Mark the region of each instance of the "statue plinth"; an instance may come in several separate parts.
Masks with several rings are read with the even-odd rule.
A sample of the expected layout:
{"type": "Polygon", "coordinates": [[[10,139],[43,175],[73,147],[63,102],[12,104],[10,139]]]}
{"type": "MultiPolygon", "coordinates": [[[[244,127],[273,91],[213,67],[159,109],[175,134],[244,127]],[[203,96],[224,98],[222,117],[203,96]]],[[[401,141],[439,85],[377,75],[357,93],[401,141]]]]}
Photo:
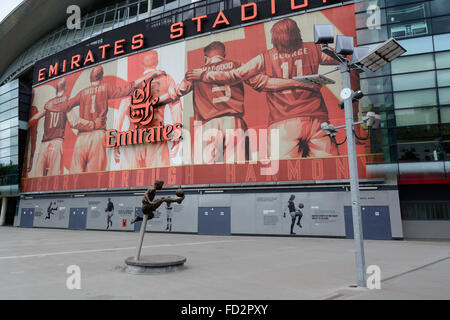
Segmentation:
{"type": "Polygon", "coordinates": [[[187,260],[185,257],[177,255],[151,255],[147,256],[141,256],[139,260],[135,260],[135,257],[130,257],[125,260],[125,262],[127,265],[126,272],[133,274],[163,273],[167,272],[171,272],[180,270],[184,268],[184,264],[187,260]]]}

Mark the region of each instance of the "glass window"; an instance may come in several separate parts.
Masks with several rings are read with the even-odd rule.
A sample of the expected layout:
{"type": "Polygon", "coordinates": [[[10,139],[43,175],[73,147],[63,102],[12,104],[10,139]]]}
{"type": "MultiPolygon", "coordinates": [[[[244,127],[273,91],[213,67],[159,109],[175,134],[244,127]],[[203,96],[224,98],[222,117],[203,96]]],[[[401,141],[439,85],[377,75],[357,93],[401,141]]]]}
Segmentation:
{"type": "Polygon", "coordinates": [[[13,127],[18,125],[18,118],[17,117],[1,122],[0,123],[0,130],[5,130],[5,129],[13,127]]]}
{"type": "Polygon", "coordinates": [[[450,104],[450,88],[443,88],[439,89],[439,97],[440,103],[441,105],[446,104],[450,104]]]}
{"type": "Polygon", "coordinates": [[[407,126],[425,124],[434,124],[438,123],[438,117],[437,108],[424,108],[422,109],[414,109],[396,110],[395,113],[397,126],[407,126]]]}
{"type": "Polygon", "coordinates": [[[212,3],[207,6],[207,14],[216,13],[220,11],[221,10],[221,6],[220,3],[219,3],[215,2],[217,3],[212,3]]]}
{"type": "Polygon", "coordinates": [[[436,58],[436,66],[438,69],[445,68],[450,68],[450,52],[440,52],[435,54],[436,58]]]}
{"type": "Polygon", "coordinates": [[[401,214],[403,220],[450,220],[450,203],[407,203],[401,202],[401,214]]]}
{"type": "Polygon", "coordinates": [[[434,39],[435,52],[436,51],[441,51],[450,50],[450,35],[449,33],[447,34],[437,35],[433,37],[434,39]]]}
{"type": "Polygon", "coordinates": [[[386,26],[381,26],[381,28],[379,29],[372,29],[374,30],[367,29],[357,30],[357,39],[358,45],[366,45],[364,44],[383,42],[387,40],[388,39],[386,26]]]}
{"type": "Polygon", "coordinates": [[[390,77],[378,77],[376,78],[372,78],[364,79],[360,81],[361,89],[365,94],[372,94],[377,93],[388,92],[392,91],[391,81],[390,77]]]}
{"type": "Polygon", "coordinates": [[[137,4],[130,6],[129,9],[129,18],[131,18],[136,16],[138,12],[138,8],[137,4]]]}
{"type": "Polygon", "coordinates": [[[392,77],[393,89],[394,91],[398,91],[411,90],[425,88],[431,88],[436,86],[435,75],[435,71],[430,71],[432,72],[427,72],[410,74],[396,75],[392,77]]]}
{"type": "Polygon", "coordinates": [[[409,108],[416,107],[433,106],[437,105],[437,101],[436,90],[427,90],[413,91],[394,93],[394,104],[395,108],[409,108]]]}
{"type": "MultiPolygon", "coordinates": [[[[440,124],[442,139],[445,140],[446,140],[447,148],[447,156],[448,154],[447,160],[450,160],[450,123],[446,122],[448,123],[441,123],[441,126],[440,124]]],[[[448,173],[450,173],[450,166],[448,169],[448,173]]]]}
{"type": "Polygon", "coordinates": [[[90,37],[92,32],[94,23],[94,19],[93,18],[89,18],[86,22],[84,33],[84,37],[90,37]]]}
{"type": "Polygon", "coordinates": [[[15,108],[17,108],[18,103],[17,99],[13,99],[8,101],[7,101],[1,104],[0,105],[0,113],[2,113],[8,110],[15,108]]]}
{"type": "Polygon", "coordinates": [[[413,162],[432,161],[436,161],[443,160],[443,154],[442,149],[440,143],[431,142],[429,143],[425,143],[403,144],[398,144],[398,158],[399,162],[413,162]]]}
{"type": "Polygon", "coordinates": [[[390,37],[397,38],[395,39],[409,38],[427,35],[432,33],[427,20],[419,20],[417,21],[404,22],[399,24],[389,25],[389,33],[390,37]]]}
{"type": "Polygon", "coordinates": [[[0,87],[0,96],[8,91],[12,91],[10,90],[17,89],[18,87],[18,80],[14,80],[14,81],[7,83],[4,85],[0,87]]]}
{"type": "Polygon", "coordinates": [[[174,9],[178,7],[178,0],[166,0],[165,10],[170,10],[174,9]]]}
{"type": "Polygon", "coordinates": [[[8,157],[10,156],[17,155],[18,153],[18,145],[6,148],[4,148],[0,149],[0,158],[8,157]]]}
{"type": "Polygon", "coordinates": [[[404,55],[420,54],[421,53],[433,52],[433,44],[432,37],[421,37],[423,38],[419,38],[404,40],[399,41],[399,42],[407,51],[404,55]]]}
{"type": "Polygon", "coordinates": [[[432,27],[435,34],[440,33],[446,33],[450,32],[450,16],[443,16],[445,17],[433,18],[432,21],[432,27]]]}
{"type": "Polygon", "coordinates": [[[9,128],[5,130],[0,131],[0,140],[8,138],[11,136],[15,136],[18,135],[18,127],[13,127],[15,128],[9,128]]]}
{"type": "MultiPolygon", "coordinates": [[[[361,0],[357,0],[359,1],[355,1],[355,12],[363,12],[367,11],[368,8],[371,3],[369,1],[361,0]]],[[[377,4],[380,8],[384,8],[385,6],[385,0],[378,0],[377,3],[377,4]]]]}
{"type": "Polygon", "coordinates": [[[18,115],[18,108],[14,108],[4,112],[0,113],[0,122],[1,122],[7,119],[8,119],[19,116],[18,115]]]}
{"type": "Polygon", "coordinates": [[[438,16],[448,14],[450,14],[450,7],[448,4],[448,0],[434,0],[430,2],[431,12],[431,16],[438,16]]]}
{"type": "MultiPolygon", "coordinates": [[[[445,161],[450,161],[450,143],[449,143],[443,142],[445,143],[442,143],[443,152],[445,157],[445,161]]],[[[447,128],[447,132],[448,132],[447,136],[450,136],[450,125],[448,125],[447,128]]],[[[449,169],[447,165],[445,169],[448,176],[449,172],[450,174],[450,167],[449,169]]]]}
{"type": "Polygon", "coordinates": [[[436,140],[441,136],[441,132],[438,123],[433,125],[419,125],[411,126],[397,127],[395,130],[397,141],[400,143],[411,142],[415,142],[427,140],[436,140]]]}
{"type": "Polygon", "coordinates": [[[380,110],[384,110],[393,108],[393,98],[392,94],[379,94],[377,95],[372,95],[364,96],[360,101],[360,106],[362,111],[365,112],[378,109],[380,110]]]}
{"type": "Polygon", "coordinates": [[[153,0],[152,3],[152,9],[162,7],[164,4],[164,0],[153,0]]]}
{"type": "Polygon", "coordinates": [[[378,23],[381,25],[385,25],[386,23],[386,14],[385,9],[381,9],[380,12],[381,19],[379,22],[372,18],[375,17],[374,12],[374,10],[365,10],[364,12],[358,13],[355,15],[356,23],[356,28],[358,29],[367,28],[374,25],[374,23],[378,23]]]}
{"type": "Polygon", "coordinates": [[[441,122],[444,123],[450,123],[450,107],[441,107],[440,110],[441,118],[441,122]]]}
{"type": "Polygon", "coordinates": [[[380,128],[390,128],[395,127],[395,116],[394,112],[382,112],[380,113],[381,119],[380,128]]]}
{"type": "Polygon", "coordinates": [[[17,145],[18,141],[17,135],[16,137],[4,139],[2,140],[0,140],[0,146],[3,148],[10,147],[12,145],[17,145]]]}
{"type": "Polygon", "coordinates": [[[76,32],[76,30],[72,30],[68,31],[68,33],[66,41],[68,42],[74,39],[76,32]]]}
{"type": "Polygon", "coordinates": [[[395,23],[420,19],[424,20],[428,15],[427,13],[428,9],[428,3],[414,3],[416,4],[411,4],[403,6],[397,6],[386,9],[387,20],[391,23],[395,23]]]}
{"type": "Polygon", "coordinates": [[[148,9],[148,2],[146,1],[141,1],[139,4],[139,14],[142,14],[147,13],[148,9]]]}
{"type": "Polygon", "coordinates": [[[18,90],[16,89],[14,89],[1,95],[0,96],[0,104],[1,104],[7,101],[18,97],[18,90]]]}
{"type": "Polygon", "coordinates": [[[432,54],[426,54],[424,55],[410,56],[406,56],[395,59],[391,64],[393,74],[398,73],[403,73],[421,71],[434,69],[435,67],[434,59],[432,54]]]}
{"type": "Polygon", "coordinates": [[[105,20],[103,26],[103,31],[109,30],[113,28],[112,27],[115,21],[117,22],[119,18],[119,17],[123,17],[119,14],[121,14],[119,10],[117,12],[113,10],[114,11],[108,11],[105,16],[105,20]]]}
{"type": "Polygon", "coordinates": [[[0,165],[13,165],[18,164],[18,158],[17,156],[13,156],[13,157],[0,158],[0,165]]]}
{"type": "Polygon", "coordinates": [[[438,86],[442,87],[445,86],[450,86],[450,70],[442,70],[437,72],[438,84],[438,86]]]}
{"type": "Polygon", "coordinates": [[[386,5],[384,6],[388,7],[401,5],[413,3],[422,2],[419,0],[387,0],[385,1],[386,5]]]}
{"type": "MultiPolygon", "coordinates": [[[[103,23],[105,16],[104,14],[100,14],[102,15],[97,15],[95,19],[94,25],[99,25],[103,24],[103,23]]],[[[114,11],[113,12],[112,10],[112,15],[114,19],[114,11]]],[[[108,12],[107,15],[110,14],[111,14],[111,12],[108,12]]]]}

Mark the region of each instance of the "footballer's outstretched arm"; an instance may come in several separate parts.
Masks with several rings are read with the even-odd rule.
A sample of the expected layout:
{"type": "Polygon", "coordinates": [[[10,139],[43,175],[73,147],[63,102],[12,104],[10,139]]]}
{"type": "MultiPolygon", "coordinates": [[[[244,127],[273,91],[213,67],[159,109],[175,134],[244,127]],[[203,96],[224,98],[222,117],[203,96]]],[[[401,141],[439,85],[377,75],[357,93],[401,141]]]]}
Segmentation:
{"type": "Polygon", "coordinates": [[[146,81],[165,75],[166,75],[166,72],[162,70],[157,70],[159,69],[155,70],[154,70],[146,74],[140,78],[132,82],[131,84],[133,88],[139,88],[145,80],[146,81]]]}
{"type": "Polygon", "coordinates": [[[81,92],[79,92],[76,96],[69,100],[66,112],[68,122],[71,128],[79,130],[85,130],[90,131],[95,129],[96,125],[97,124],[93,121],[87,120],[80,117],[76,115],[73,109],[77,106],[79,106],[81,101],[81,92]]]}
{"type": "Polygon", "coordinates": [[[159,100],[158,105],[163,105],[168,103],[173,102],[179,99],[183,96],[187,94],[192,91],[193,87],[192,82],[187,80],[188,79],[184,79],[174,88],[170,87],[167,93],[159,97],[159,100]]]}
{"type": "Polygon", "coordinates": [[[272,78],[264,74],[259,74],[245,81],[246,85],[247,84],[257,91],[274,92],[278,91],[282,91],[290,89],[298,89],[311,91],[315,91],[320,90],[320,86],[311,86],[303,84],[297,81],[292,79],[276,78],[272,78]]]}
{"type": "Polygon", "coordinates": [[[109,99],[121,98],[132,94],[133,89],[135,89],[141,87],[144,81],[147,81],[162,75],[165,75],[165,72],[161,70],[154,70],[154,71],[134,81],[132,81],[123,86],[115,86],[109,85],[107,86],[108,98],[109,99]]]}
{"type": "Polygon", "coordinates": [[[48,105],[45,105],[42,111],[39,112],[35,115],[29,120],[29,127],[31,127],[35,126],[38,122],[45,114],[46,106],[48,105]]]}
{"type": "Polygon", "coordinates": [[[264,59],[262,53],[246,63],[235,69],[227,71],[205,71],[201,69],[196,69],[186,72],[186,79],[190,81],[202,81],[207,83],[211,83],[229,85],[233,85],[242,82],[251,78],[256,75],[264,72],[264,59]]]}
{"type": "Polygon", "coordinates": [[[95,129],[96,127],[97,119],[94,123],[94,121],[87,120],[77,116],[73,110],[70,110],[67,114],[67,119],[69,124],[71,128],[79,130],[87,131],[91,131],[95,129]]]}

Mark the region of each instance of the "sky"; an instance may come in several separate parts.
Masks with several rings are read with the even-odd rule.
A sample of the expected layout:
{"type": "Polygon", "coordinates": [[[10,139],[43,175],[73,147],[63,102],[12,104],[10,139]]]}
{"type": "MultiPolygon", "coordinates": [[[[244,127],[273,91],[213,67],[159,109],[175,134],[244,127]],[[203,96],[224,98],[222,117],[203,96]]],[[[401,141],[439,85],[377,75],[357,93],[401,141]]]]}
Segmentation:
{"type": "Polygon", "coordinates": [[[3,0],[0,7],[0,22],[16,7],[23,1],[21,0],[3,0]]]}

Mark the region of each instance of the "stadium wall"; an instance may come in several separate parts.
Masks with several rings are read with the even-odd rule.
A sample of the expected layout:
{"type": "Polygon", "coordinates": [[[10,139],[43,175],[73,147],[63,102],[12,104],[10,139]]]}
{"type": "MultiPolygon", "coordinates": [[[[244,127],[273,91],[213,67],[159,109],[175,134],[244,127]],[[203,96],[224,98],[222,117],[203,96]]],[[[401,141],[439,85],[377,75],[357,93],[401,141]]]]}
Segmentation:
{"type": "MultiPolygon", "coordinates": [[[[317,9],[317,0],[304,7],[296,5],[292,4],[274,12],[268,3],[258,4],[256,17],[252,13],[253,7],[234,9],[179,24],[152,26],[145,20],[109,32],[36,63],[25,167],[21,188],[22,195],[15,225],[56,228],[99,229],[134,231],[128,222],[139,212],[141,192],[160,178],[170,190],[182,185],[191,188],[184,203],[171,209],[162,208],[159,217],[150,223],[149,231],[165,231],[165,219],[173,216],[173,232],[225,232],[216,226],[231,225],[224,234],[288,234],[295,218],[289,215],[288,203],[294,191],[296,212],[301,212],[304,227],[294,226],[297,235],[350,237],[345,211],[349,196],[347,185],[349,176],[345,144],[338,145],[345,137],[345,132],[340,132],[334,141],[321,133],[320,124],[326,121],[338,126],[345,122],[343,111],[337,106],[341,89],[339,73],[329,75],[337,83],[321,87],[299,86],[293,77],[332,71],[335,67],[313,42],[313,25],[333,23],[338,34],[355,36],[354,5],[347,5],[308,12],[304,9],[317,9]],[[106,210],[107,198],[115,204],[114,214],[106,210]],[[243,186],[247,184],[274,189],[264,191],[243,186]],[[296,189],[296,185],[320,185],[324,187],[296,189]],[[244,17],[252,17],[249,25],[240,27],[244,17]],[[292,191],[278,184],[289,184],[292,191]],[[164,103],[152,102],[155,97],[164,103]],[[214,207],[218,217],[210,212],[214,207]]],[[[373,230],[379,230],[374,239],[403,238],[396,186],[379,185],[362,201],[371,211],[373,230]]],[[[360,179],[378,184],[384,179],[367,173],[365,164],[384,156],[373,152],[369,141],[357,146],[360,179]]],[[[352,78],[354,89],[359,88],[359,79],[356,74],[352,78]]],[[[360,111],[355,107],[355,118],[360,111]]]]}

